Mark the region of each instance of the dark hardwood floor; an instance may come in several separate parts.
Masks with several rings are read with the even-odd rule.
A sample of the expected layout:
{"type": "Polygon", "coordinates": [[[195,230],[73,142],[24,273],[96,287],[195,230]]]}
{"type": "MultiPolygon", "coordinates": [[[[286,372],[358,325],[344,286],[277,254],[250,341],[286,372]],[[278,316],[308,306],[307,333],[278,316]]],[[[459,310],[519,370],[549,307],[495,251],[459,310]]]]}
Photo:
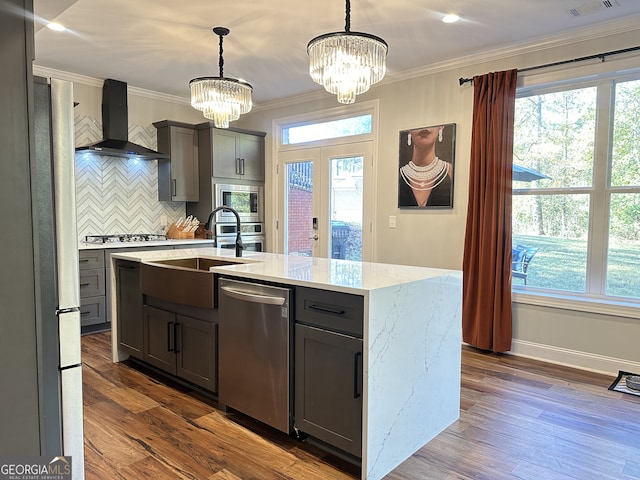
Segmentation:
{"type": "MultiPolygon", "coordinates": [[[[463,346],[460,419],[390,473],[388,479],[442,480],[447,479],[519,479],[542,480],[640,479],[640,397],[606,390],[615,378],[506,355],[488,354],[463,346]]],[[[359,470],[349,463],[306,442],[299,442],[242,415],[218,411],[214,399],[133,368],[125,363],[113,364],[110,359],[111,339],[109,332],[84,336],[82,340],[84,399],[86,479],[171,479],[246,480],[289,479],[322,480],[359,478],[359,470]]]]}

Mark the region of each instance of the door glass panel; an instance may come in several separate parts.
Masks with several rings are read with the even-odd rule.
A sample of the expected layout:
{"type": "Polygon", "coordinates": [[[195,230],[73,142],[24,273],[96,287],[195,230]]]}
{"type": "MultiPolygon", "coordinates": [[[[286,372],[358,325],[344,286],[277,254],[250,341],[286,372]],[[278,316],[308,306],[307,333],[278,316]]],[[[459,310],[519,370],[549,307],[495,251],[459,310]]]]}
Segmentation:
{"type": "Polygon", "coordinates": [[[313,248],[313,231],[312,227],[313,209],[313,161],[304,161],[303,162],[287,163],[286,167],[287,183],[285,187],[287,215],[285,240],[286,244],[286,253],[291,255],[312,256],[313,248]]]}
{"type": "Polygon", "coordinates": [[[363,156],[335,158],[330,159],[331,168],[330,189],[330,207],[331,235],[329,241],[331,258],[362,261],[363,190],[363,156]]]}

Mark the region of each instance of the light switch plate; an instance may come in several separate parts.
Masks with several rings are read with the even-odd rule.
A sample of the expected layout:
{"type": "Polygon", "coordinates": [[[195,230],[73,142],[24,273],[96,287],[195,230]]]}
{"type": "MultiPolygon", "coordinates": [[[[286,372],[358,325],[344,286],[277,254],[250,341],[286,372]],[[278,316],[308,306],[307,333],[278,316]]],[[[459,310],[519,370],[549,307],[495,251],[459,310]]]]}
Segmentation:
{"type": "Polygon", "coordinates": [[[396,228],[396,217],[395,215],[391,215],[388,219],[388,224],[389,228],[396,228]]]}

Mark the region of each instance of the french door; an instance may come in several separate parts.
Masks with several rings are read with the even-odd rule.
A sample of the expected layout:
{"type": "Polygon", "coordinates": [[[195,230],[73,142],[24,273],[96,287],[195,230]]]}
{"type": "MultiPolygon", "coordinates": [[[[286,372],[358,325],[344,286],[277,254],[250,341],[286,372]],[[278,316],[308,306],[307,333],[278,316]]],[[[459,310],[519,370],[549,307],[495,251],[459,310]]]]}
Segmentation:
{"type": "Polygon", "coordinates": [[[371,178],[373,141],[366,141],[327,146],[281,151],[278,156],[278,236],[279,250],[285,254],[370,261],[372,248],[371,241],[372,197],[371,178]]]}

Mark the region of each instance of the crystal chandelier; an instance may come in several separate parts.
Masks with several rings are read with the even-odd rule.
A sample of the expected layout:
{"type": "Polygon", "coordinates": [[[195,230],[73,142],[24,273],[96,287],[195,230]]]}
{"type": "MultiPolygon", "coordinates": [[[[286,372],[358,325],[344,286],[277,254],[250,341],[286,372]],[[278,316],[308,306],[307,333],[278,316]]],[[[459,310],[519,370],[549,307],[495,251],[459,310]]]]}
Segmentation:
{"type": "Polygon", "coordinates": [[[386,70],[385,62],[388,48],[387,43],[379,37],[369,34],[350,31],[350,1],[346,0],[346,8],[345,31],[323,34],[312,39],[307,46],[307,51],[310,58],[310,76],[317,83],[324,86],[327,91],[337,95],[338,102],[345,104],[351,104],[355,102],[356,95],[366,92],[372,84],[379,82],[384,77],[386,70]]]}
{"type": "Polygon", "coordinates": [[[217,128],[229,128],[229,122],[238,119],[240,115],[249,112],[252,107],[252,86],[248,83],[238,79],[223,77],[223,37],[231,31],[226,27],[214,27],[213,31],[219,38],[219,77],[201,77],[192,79],[189,83],[191,94],[191,105],[196,109],[202,111],[205,118],[212,120],[217,128]]]}

